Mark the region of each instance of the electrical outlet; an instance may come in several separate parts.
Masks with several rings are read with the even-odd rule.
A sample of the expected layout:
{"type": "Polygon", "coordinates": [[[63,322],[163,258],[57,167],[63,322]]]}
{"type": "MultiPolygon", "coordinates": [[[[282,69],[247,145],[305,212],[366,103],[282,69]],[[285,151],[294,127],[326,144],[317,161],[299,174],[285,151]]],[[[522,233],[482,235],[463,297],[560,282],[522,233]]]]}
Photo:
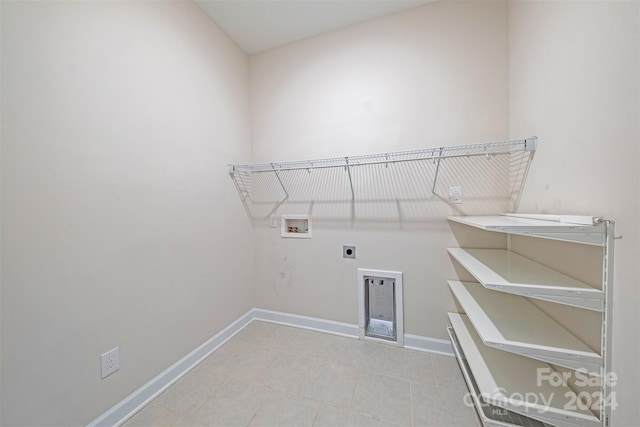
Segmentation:
{"type": "Polygon", "coordinates": [[[120,368],[120,364],[119,347],[115,347],[115,348],[101,355],[101,378],[105,379],[104,378],[119,370],[120,368]]]}
{"type": "Polygon", "coordinates": [[[455,187],[450,187],[449,194],[449,199],[450,203],[457,204],[461,204],[463,203],[462,194],[462,188],[461,186],[457,186],[455,187]]]}
{"type": "Polygon", "coordinates": [[[354,259],[356,258],[356,247],[354,246],[343,246],[343,258],[354,259]]]}

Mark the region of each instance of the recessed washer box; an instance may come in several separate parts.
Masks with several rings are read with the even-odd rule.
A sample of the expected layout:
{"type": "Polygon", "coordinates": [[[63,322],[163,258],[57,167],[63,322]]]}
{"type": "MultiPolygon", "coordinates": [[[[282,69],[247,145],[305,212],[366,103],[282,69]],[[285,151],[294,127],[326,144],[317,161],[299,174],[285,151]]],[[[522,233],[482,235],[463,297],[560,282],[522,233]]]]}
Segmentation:
{"type": "Polygon", "coordinates": [[[310,215],[282,215],[281,220],[281,237],[286,238],[312,238],[312,221],[310,215]]]}
{"type": "Polygon", "coordinates": [[[358,280],[358,300],[360,337],[366,339],[403,347],[404,330],[403,325],[403,295],[402,272],[364,269],[358,268],[357,272],[358,280]]]}

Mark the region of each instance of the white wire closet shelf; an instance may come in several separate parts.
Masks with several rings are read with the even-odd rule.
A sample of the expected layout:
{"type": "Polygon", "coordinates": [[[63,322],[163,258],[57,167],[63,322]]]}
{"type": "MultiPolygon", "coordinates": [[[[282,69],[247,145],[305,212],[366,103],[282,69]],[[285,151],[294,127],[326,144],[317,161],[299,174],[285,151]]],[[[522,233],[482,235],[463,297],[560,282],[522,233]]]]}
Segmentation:
{"type": "MultiPolygon", "coordinates": [[[[372,204],[364,207],[363,203],[387,204],[386,209],[404,209],[403,217],[411,216],[407,212],[417,204],[435,200],[445,201],[443,194],[448,194],[450,185],[464,185],[466,202],[486,203],[495,199],[514,201],[509,207],[517,203],[532,158],[537,146],[537,137],[524,139],[354,156],[335,157],[310,160],[288,161],[228,165],[228,171],[251,218],[267,218],[284,205],[291,208],[282,213],[322,215],[324,211],[332,210],[327,216],[334,216],[338,205],[352,220],[354,216],[366,216],[373,211],[372,204]],[[353,203],[361,204],[355,209],[353,203]],[[403,206],[393,206],[402,203],[407,203],[403,206]]],[[[485,206],[483,210],[495,212],[496,206],[485,206]]]]}
{"type": "Polygon", "coordinates": [[[435,148],[393,152],[354,156],[337,157],[309,160],[229,165],[229,173],[246,172],[268,172],[290,170],[328,168],[357,166],[377,164],[389,164],[399,162],[427,160],[435,160],[458,157],[481,156],[488,156],[513,152],[514,150],[535,151],[537,146],[537,136],[526,139],[463,145],[435,148]]]}

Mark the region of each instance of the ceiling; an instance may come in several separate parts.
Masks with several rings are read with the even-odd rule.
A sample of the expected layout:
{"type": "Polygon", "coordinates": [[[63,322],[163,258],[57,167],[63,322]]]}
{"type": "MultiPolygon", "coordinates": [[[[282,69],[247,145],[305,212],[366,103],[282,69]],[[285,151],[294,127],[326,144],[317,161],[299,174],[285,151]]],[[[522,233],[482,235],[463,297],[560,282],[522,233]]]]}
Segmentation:
{"type": "Polygon", "coordinates": [[[195,0],[198,5],[207,12],[220,27],[248,54],[252,54],[375,18],[426,4],[434,0],[195,0]]]}

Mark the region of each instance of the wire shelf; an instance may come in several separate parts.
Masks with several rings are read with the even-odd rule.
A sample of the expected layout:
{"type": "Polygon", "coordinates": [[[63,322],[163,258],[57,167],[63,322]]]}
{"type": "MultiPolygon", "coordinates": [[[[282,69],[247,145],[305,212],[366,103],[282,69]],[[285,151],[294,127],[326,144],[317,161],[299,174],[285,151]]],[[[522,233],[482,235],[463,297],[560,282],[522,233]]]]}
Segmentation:
{"type": "Polygon", "coordinates": [[[435,199],[445,201],[443,195],[447,190],[447,184],[464,185],[466,201],[475,202],[476,209],[465,214],[485,214],[493,209],[513,209],[517,204],[530,162],[537,147],[537,137],[524,139],[365,155],[295,161],[229,165],[229,172],[250,217],[264,219],[280,209],[289,214],[319,214],[330,219],[352,219],[356,217],[401,217],[450,216],[447,212],[440,213],[441,208],[426,205],[435,199]],[[509,206],[505,206],[503,201],[508,201],[509,206]]]}
{"type": "Polygon", "coordinates": [[[355,156],[350,156],[309,160],[229,165],[229,173],[256,172],[269,172],[289,170],[307,170],[323,168],[332,168],[379,164],[389,164],[399,162],[430,160],[434,161],[447,158],[477,156],[488,156],[509,153],[516,151],[535,151],[537,144],[537,136],[526,139],[465,145],[394,152],[355,156]]]}

